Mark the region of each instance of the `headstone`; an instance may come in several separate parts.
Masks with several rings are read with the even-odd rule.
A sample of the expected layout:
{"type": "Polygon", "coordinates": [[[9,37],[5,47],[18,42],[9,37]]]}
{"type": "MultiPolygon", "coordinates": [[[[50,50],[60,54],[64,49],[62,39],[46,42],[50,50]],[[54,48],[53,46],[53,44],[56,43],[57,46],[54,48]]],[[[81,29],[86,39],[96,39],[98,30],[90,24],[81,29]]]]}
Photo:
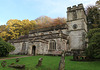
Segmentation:
{"type": "Polygon", "coordinates": [[[25,65],[14,64],[12,64],[10,65],[8,66],[14,68],[19,69],[25,69],[25,65]]]}
{"type": "Polygon", "coordinates": [[[16,63],[12,63],[9,65],[14,65],[16,63]]]}
{"type": "Polygon", "coordinates": [[[64,70],[65,68],[65,51],[62,51],[61,57],[58,70],[64,70]]]}
{"type": "Polygon", "coordinates": [[[6,61],[3,61],[1,64],[2,67],[5,67],[7,63],[6,61]]]}
{"type": "Polygon", "coordinates": [[[19,62],[19,58],[16,58],[16,62],[19,62]]]}
{"type": "Polygon", "coordinates": [[[38,62],[39,63],[35,66],[38,67],[42,65],[42,62],[43,58],[39,58],[38,62]]]}

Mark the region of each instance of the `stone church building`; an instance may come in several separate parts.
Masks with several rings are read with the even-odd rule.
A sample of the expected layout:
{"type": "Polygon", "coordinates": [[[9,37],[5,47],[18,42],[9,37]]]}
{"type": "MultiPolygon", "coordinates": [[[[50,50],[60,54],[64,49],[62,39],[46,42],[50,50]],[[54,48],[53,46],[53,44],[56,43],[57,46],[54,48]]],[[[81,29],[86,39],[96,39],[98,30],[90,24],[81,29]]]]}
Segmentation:
{"type": "Polygon", "coordinates": [[[8,41],[13,45],[14,45],[16,49],[12,52],[9,54],[22,54],[35,55],[39,54],[44,55],[57,55],[61,54],[62,49],[63,50],[67,51],[71,51],[73,49],[82,49],[86,48],[86,43],[85,45],[86,39],[86,37],[85,39],[87,32],[87,23],[86,16],[83,5],[82,4],[78,4],[78,6],[68,7],[67,10],[67,22],[66,24],[54,26],[46,28],[39,29],[33,30],[29,32],[29,35],[22,36],[17,39],[8,41]]]}

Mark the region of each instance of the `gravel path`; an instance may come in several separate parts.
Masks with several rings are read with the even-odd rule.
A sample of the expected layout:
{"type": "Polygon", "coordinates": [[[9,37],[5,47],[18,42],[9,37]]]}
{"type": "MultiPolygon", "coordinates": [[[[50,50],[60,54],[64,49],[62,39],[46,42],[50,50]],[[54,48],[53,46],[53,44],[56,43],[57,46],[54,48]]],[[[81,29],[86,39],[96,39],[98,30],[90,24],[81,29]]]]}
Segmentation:
{"type": "Polygon", "coordinates": [[[31,56],[19,56],[17,57],[6,58],[1,58],[0,60],[2,60],[13,59],[20,58],[29,57],[31,56]]]}

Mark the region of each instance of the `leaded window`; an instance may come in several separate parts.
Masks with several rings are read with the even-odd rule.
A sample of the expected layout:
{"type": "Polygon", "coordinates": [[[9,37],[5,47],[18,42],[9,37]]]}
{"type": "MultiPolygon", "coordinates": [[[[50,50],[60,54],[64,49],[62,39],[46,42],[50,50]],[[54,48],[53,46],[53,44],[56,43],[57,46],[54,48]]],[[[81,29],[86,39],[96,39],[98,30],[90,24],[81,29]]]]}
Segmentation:
{"type": "Polygon", "coordinates": [[[56,50],[56,44],[55,40],[51,40],[50,43],[49,51],[50,50],[56,50]]]}

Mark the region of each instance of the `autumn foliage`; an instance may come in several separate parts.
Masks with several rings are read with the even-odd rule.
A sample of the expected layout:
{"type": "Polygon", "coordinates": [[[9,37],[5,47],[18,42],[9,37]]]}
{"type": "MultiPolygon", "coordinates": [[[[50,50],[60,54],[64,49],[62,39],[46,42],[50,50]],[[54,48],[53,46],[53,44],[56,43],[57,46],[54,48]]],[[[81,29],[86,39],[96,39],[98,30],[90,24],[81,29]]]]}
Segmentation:
{"type": "Polygon", "coordinates": [[[66,23],[66,19],[64,18],[57,18],[53,19],[49,17],[45,16],[42,16],[34,20],[31,20],[31,21],[27,19],[20,21],[22,20],[15,19],[11,19],[7,21],[6,25],[4,25],[0,26],[0,36],[6,41],[13,39],[16,39],[20,37],[18,36],[27,35],[28,35],[29,31],[32,30],[36,29],[45,28],[53,26],[65,24],[66,23]]]}

